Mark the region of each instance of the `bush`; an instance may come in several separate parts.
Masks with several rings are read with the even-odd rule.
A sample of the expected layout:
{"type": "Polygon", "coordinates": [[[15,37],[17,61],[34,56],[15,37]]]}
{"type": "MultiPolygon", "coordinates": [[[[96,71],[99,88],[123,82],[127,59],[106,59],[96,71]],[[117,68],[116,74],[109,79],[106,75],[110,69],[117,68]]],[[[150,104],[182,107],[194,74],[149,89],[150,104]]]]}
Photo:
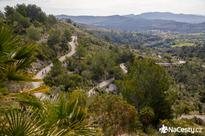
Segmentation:
{"type": "Polygon", "coordinates": [[[71,32],[67,29],[65,29],[64,32],[63,36],[66,41],[71,41],[71,36],[72,36],[71,32]]]}
{"type": "Polygon", "coordinates": [[[136,111],[134,107],[128,104],[128,103],[118,96],[104,94],[99,96],[94,96],[93,101],[92,99],[92,104],[90,104],[89,108],[89,112],[91,112],[91,116],[103,130],[105,135],[118,135],[129,132],[133,132],[135,130],[136,124],[137,115],[136,111]]]}
{"type": "Polygon", "coordinates": [[[140,114],[140,120],[143,125],[144,129],[144,132],[146,132],[146,128],[151,124],[154,118],[155,114],[152,108],[148,107],[145,107],[141,109],[140,114]]]}
{"type": "Polygon", "coordinates": [[[61,66],[63,65],[60,63],[62,62],[56,61],[55,60],[54,65],[51,69],[51,70],[46,76],[44,79],[45,84],[51,87],[61,87],[59,88],[63,91],[69,91],[81,86],[83,84],[83,80],[82,76],[81,76],[78,74],[70,74],[72,75],[67,74],[66,68],[61,66]]]}
{"type": "Polygon", "coordinates": [[[38,28],[34,28],[36,27],[33,26],[29,27],[26,31],[26,32],[29,38],[35,41],[38,41],[40,39],[41,35],[41,30],[38,28]]]}
{"type": "Polygon", "coordinates": [[[48,45],[52,47],[53,49],[54,47],[52,46],[60,42],[61,40],[60,35],[61,37],[61,35],[60,31],[54,30],[56,31],[51,31],[50,35],[49,35],[47,43],[48,43],[48,45]]]}

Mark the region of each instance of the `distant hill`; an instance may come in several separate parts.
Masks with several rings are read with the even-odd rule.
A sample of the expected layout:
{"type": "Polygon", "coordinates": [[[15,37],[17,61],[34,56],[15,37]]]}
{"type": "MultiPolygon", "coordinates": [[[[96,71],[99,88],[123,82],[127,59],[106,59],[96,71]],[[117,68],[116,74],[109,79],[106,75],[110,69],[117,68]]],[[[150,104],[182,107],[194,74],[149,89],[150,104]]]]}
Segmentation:
{"type": "Polygon", "coordinates": [[[175,14],[169,13],[163,13],[156,12],[152,13],[146,13],[138,15],[129,15],[121,16],[117,15],[111,16],[74,16],[58,15],[57,18],[62,19],[70,19],[78,23],[95,26],[103,28],[107,28],[112,29],[123,31],[163,31],[167,32],[186,33],[192,33],[205,32],[205,21],[205,17],[203,16],[191,15],[175,14]]]}
{"type": "Polygon", "coordinates": [[[196,15],[186,14],[176,14],[168,12],[147,12],[149,13],[145,13],[138,15],[131,15],[129,16],[128,14],[129,17],[138,18],[150,19],[165,20],[173,20],[171,21],[181,22],[194,24],[201,23],[205,22],[205,16],[196,15]]]}

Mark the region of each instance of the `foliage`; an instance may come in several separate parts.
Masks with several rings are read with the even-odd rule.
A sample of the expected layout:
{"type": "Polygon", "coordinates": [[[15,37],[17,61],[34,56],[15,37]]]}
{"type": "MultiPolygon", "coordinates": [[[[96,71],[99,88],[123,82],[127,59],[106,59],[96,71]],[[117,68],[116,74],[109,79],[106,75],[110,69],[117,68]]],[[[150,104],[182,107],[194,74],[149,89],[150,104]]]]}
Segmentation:
{"type": "Polygon", "coordinates": [[[41,36],[41,30],[38,28],[33,27],[35,26],[30,26],[30,27],[26,29],[26,32],[29,38],[35,41],[39,40],[41,36]]]}
{"type": "Polygon", "coordinates": [[[186,42],[188,43],[184,42],[185,43],[182,42],[180,43],[174,43],[176,44],[172,46],[174,47],[178,47],[189,46],[195,46],[193,45],[195,44],[191,43],[186,42]]]}
{"type": "Polygon", "coordinates": [[[73,39],[71,38],[72,34],[71,31],[67,29],[65,29],[63,35],[61,39],[61,44],[60,42],[61,50],[65,51],[63,50],[69,50],[68,46],[68,42],[69,42],[73,39]]]}
{"type": "Polygon", "coordinates": [[[137,120],[137,115],[134,107],[128,104],[128,103],[118,96],[103,94],[99,96],[94,96],[94,97],[89,107],[89,111],[91,114],[91,118],[92,118],[97,121],[97,123],[103,130],[105,135],[119,135],[128,132],[134,132],[135,127],[136,127],[137,120]]]}
{"type": "Polygon", "coordinates": [[[65,28],[63,36],[66,41],[71,41],[71,37],[72,35],[70,30],[66,29],[65,28]]]}
{"type": "Polygon", "coordinates": [[[155,64],[152,60],[148,59],[144,59],[142,60],[138,59],[134,61],[134,62],[131,66],[129,74],[126,76],[124,80],[120,81],[117,82],[119,88],[124,98],[130,103],[135,106],[138,111],[140,112],[144,106],[148,106],[152,108],[154,110],[155,116],[154,120],[155,123],[159,122],[160,119],[164,119],[172,117],[171,116],[171,103],[167,100],[166,95],[168,91],[170,84],[169,77],[164,69],[158,65],[155,64]]]}
{"type": "Polygon", "coordinates": [[[5,7],[5,15],[6,21],[7,21],[9,25],[13,27],[15,31],[16,32],[20,34],[24,34],[26,32],[26,28],[28,28],[31,24],[38,27],[38,26],[43,25],[49,26],[53,25],[57,22],[54,16],[46,16],[46,14],[40,8],[35,5],[30,5],[32,4],[27,5],[23,4],[19,4],[14,7],[10,7],[10,6],[5,7]]]}
{"type": "Polygon", "coordinates": [[[8,136],[6,135],[13,136],[38,136],[42,135],[43,129],[43,125],[39,119],[35,112],[31,112],[18,110],[12,110],[5,113],[2,120],[2,115],[1,118],[1,125],[0,131],[2,136],[8,136]]]}
{"type": "Polygon", "coordinates": [[[42,102],[43,108],[38,109],[27,107],[23,109],[19,109],[9,110],[5,111],[5,113],[1,114],[0,123],[0,131],[2,136],[10,135],[13,136],[28,136],[32,135],[43,136],[65,136],[63,135],[74,136],[80,135],[89,136],[93,136],[97,134],[100,135],[100,130],[90,124],[86,118],[87,116],[87,110],[85,100],[82,100],[86,97],[80,92],[79,91],[69,94],[61,94],[57,97],[55,99],[42,102]]]}
{"type": "Polygon", "coordinates": [[[22,5],[17,5],[16,7],[16,11],[17,11],[22,15],[26,17],[29,17],[31,19],[31,23],[32,22],[36,21],[44,23],[45,22],[47,18],[46,19],[46,14],[43,12],[42,12],[41,8],[40,8],[35,5],[30,5],[30,4],[26,6],[25,4],[20,4],[22,5]]]}
{"type": "Polygon", "coordinates": [[[25,73],[24,70],[33,62],[36,48],[37,47],[33,44],[25,44],[20,41],[22,40],[17,37],[12,35],[12,33],[10,29],[3,26],[1,26],[0,31],[0,74],[1,74],[0,81],[3,82],[10,80],[15,80],[20,81],[25,80],[29,80],[29,78],[25,77],[25,73]]]}
{"type": "Polygon", "coordinates": [[[165,44],[171,44],[168,42],[163,42],[161,38],[157,35],[150,34],[146,33],[128,32],[123,32],[111,30],[94,30],[90,29],[92,30],[88,30],[88,32],[96,36],[105,40],[113,43],[125,45],[129,45],[134,46],[132,47],[139,49],[144,47],[141,45],[154,46],[159,46],[165,44]]]}
{"type": "Polygon", "coordinates": [[[142,108],[139,114],[140,118],[139,116],[141,123],[142,121],[142,123],[144,127],[144,131],[146,132],[146,127],[148,127],[152,122],[154,118],[155,114],[152,108],[148,107],[143,107],[145,108],[142,108]]]}
{"type": "MultiPolygon", "coordinates": [[[[175,80],[178,85],[179,85],[180,92],[181,97],[179,97],[178,104],[176,104],[177,112],[178,113],[182,114],[183,113],[188,113],[189,111],[198,110],[198,105],[201,103],[203,103],[203,95],[205,87],[204,84],[205,75],[203,71],[203,67],[197,62],[191,63],[192,62],[187,62],[186,64],[176,67],[170,67],[168,70],[170,74],[175,80]],[[179,107],[180,105],[181,107],[181,108],[179,107]]],[[[203,111],[204,110],[204,106],[202,106],[203,111]]]]}
{"type": "Polygon", "coordinates": [[[120,69],[119,64],[121,62],[127,62],[132,60],[133,56],[126,48],[120,49],[102,41],[91,36],[87,34],[84,35],[80,35],[78,39],[79,47],[78,45],[77,51],[75,56],[67,60],[68,68],[69,70],[74,71],[81,75],[87,80],[99,81],[114,77],[117,79],[122,78],[123,74],[122,70],[120,69]]]}
{"type": "Polygon", "coordinates": [[[69,91],[75,89],[77,87],[78,87],[83,84],[83,79],[80,75],[76,74],[70,74],[72,75],[67,74],[67,71],[66,70],[58,60],[57,59],[54,63],[54,64],[51,70],[48,74],[44,79],[45,84],[46,84],[51,87],[55,86],[56,87],[60,87],[62,91],[69,91]]]}
{"type": "Polygon", "coordinates": [[[148,33],[138,33],[120,32],[109,30],[89,30],[87,34],[81,27],[76,24],[72,24],[72,20],[63,21],[59,21],[52,15],[47,16],[40,8],[35,5],[29,5],[21,4],[14,7],[6,6],[4,14],[0,12],[0,121],[0,135],[73,135],[102,135],[101,130],[95,126],[102,128],[105,135],[121,135],[125,133],[129,135],[160,135],[156,129],[160,120],[167,119],[171,119],[171,114],[175,115],[176,119],[161,123],[172,126],[199,127],[196,123],[203,125],[201,120],[195,119],[191,121],[178,119],[183,114],[188,114],[194,111],[199,111],[199,114],[203,114],[205,110],[204,72],[205,48],[204,34],[181,34],[146,32],[148,33]],[[24,83],[15,81],[33,81],[27,71],[33,71],[34,69],[30,69],[30,65],[34,60],[36,52],[36,45],[29,44],[30,41],[39,43],[39,48],[37,57],[40,61],[39,68],[48,64],[54,60],[52,69],[43,81],[50,87],[43,86],[29,90],[26,89],[18,90],[18,83],[24,83]],[[82,91],[72,91],[77,88],[82,88],[88,90],[99,82],[115,77],[117,86],[118,96],[104,94],[88,98],[82,91]],[[74,32],[78,37],[78,44],[75,55],[69,58],[62,64],[54,59],[65,54],[69,51],[69,43],[74,32]],[[177,63],[165,69],[155,64],[154,60],[146,59],[142,59],[148,56],[155,59],[160,62],[175,62],[177,63]],[[51,90],[52,91],[48,100],[40,101],[31,94],[39,92],[47,93],[51,90]],[[124,74],[120,67],[120,63],[124,63],[128,69],[128,74],[124,74]],[[188,63],[179,66],[177,62],[182,59],[188,63]],[[174,80],[173,82],[165,71],[167,70],[174,80]],[[107,42],[111,42],[122,46],[115,46],[107,42]],[[135,55],[141,55],[140,59],[135,59],[135,55]],[[178,47],[173,48],[168,45],[178,45],[178,47]],[[17,88],[15,94],[11,88],[17,88]],[[17,36],[13,36],[11,28],[17,36]],[[66,91],[70,93],[63,93],[60,91],[66,91]],[[140,50],[130,49],[132,47],[140,50]],[[197,46],[189,46],[192,44],[197,46]],[[53,90],[49,87],[57,89],[53,90]]]}
{"type": "Polygon", "coordinates": [[[57,23],[57,20],[54,15],[49,15],[48,18],[48,22],[50,25],[51,26],[57,23]]]}
{"type": "Polygon", "coordinates": [[[181,101],[178,101],[175,107],[175,114],[179,116],[181,116],[183,114],[189,114],[189,112],[193,110],[193,108],[192,110],[193,106],[191,104],[184,100],[179,100],[181,101]]]}
{"type": "Polygon", "coordinates": [[[59,37],[61,36],[60,31],[56,30],[52,30],[54,31],[51,31],[50,35],[49,35],[47,44],[53,48],[55,48],[53,46],[60,42],[61,38],[59,37]]]}

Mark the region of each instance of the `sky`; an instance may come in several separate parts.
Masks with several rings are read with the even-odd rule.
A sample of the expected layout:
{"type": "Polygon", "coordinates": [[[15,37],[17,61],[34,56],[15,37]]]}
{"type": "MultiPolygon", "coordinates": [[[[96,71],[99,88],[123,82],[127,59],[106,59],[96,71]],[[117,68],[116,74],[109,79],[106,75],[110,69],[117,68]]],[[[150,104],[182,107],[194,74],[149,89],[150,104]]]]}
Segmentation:
{"type": "Polygon", "coordinates": [[[49,14],[60,15],[58,14],[77,15],[94,15],[98,16],[115,15],[138,14],[146,12],[168,12],[177,13],[190,14],[205,15],[205,0],[0,0],[0,10],[2,11],[6,5],[14,6],[18,3],[33,4],[35,4],[41,7],[43,11],[44,11],[49,14]]]}

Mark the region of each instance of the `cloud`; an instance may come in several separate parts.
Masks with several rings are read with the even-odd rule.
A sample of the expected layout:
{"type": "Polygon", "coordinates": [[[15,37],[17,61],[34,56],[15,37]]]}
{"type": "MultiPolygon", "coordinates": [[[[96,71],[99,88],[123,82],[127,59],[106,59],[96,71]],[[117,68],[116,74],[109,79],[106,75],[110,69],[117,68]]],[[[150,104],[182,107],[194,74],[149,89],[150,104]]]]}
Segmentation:
{"type": "Polygon", "coordinates": [[[39,6],[45,11],[48,13],[53,14],[59,14],[80,15],[102,15],[123,14],[138,14],[144,12],[150,12],[154,11],[165,12],[184,13],[193,14],[200,14],[205,15],[205,0],[0,0],[0,7],[1,11],[6,5],[8,5],[12,6],[18,3],[35,4],[39,6]]]}

